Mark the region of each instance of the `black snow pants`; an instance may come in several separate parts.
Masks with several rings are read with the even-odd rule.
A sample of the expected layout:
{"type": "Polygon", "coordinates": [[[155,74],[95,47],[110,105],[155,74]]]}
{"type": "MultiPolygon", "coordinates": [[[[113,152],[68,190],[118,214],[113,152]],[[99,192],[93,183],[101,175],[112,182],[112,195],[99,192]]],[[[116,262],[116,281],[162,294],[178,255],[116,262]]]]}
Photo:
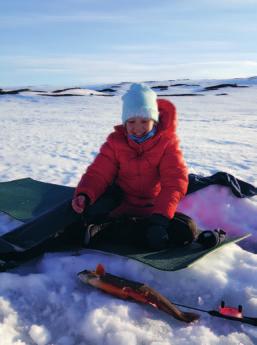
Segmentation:
{"type": "MultiPolygon", "coordinates": [[[[145,243],[145,233],[148,222],[147,218],[138,219],[131,217],[127,217],[125,216],[118,219],[110,219],[109,213],[120,205],[123,199],[123,191],[116,185],[111,185],[106,191],[96,202],[87,208],[84,217],[85,222],[87,225],[94,224],[98,224],[100,225],[104,223],[111,225],[102,228],[107,231],[104,231],[104,234],[100,234],[104,240],[116,240],[123,243],[145,243]]],[[[171,220],[167,229],[170,243],[176,245],[183,245],[187,243],[191,243],[196,237],[198,232],[196,223],[188,216],[177,211],[171,220]]]]}

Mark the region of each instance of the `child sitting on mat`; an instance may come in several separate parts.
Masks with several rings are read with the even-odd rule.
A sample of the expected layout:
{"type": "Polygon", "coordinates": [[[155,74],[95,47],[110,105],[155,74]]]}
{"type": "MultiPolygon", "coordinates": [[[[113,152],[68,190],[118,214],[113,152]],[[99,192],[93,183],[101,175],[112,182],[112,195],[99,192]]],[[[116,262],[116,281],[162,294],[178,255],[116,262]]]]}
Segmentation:
{"type": "Polygon", "coordinates": [[[158,250],[168,247],[170,243],[184,244],[193,240],[196,234],[196,225],[190,217],[176,211],[179,202],[185,195],[188,185],[188,171],[179,146],[179,142],[176,132],[177,118],[175,106],[169,100],[157,99],[156,93],[150,88],[143,84],[132,84],[130,88],[123,96],[122,125],[115,126],[114,131],[108,137],[106,141],[102,146],[99,153],[83,175],[76,189],[72,204],[73,209],[78,213],[84,213],[87,225],[96,224],[125,215],[136,217],[143,217],[147,218],[145,233],[145,242],[149,249],[158,250]]]}

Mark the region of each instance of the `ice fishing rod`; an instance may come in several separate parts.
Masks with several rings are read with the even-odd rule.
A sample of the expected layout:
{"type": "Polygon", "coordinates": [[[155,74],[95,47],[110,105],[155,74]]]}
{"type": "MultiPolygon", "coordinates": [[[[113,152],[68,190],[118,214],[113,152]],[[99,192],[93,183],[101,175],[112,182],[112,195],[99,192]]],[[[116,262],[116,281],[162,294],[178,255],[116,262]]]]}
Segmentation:
{"type": "Polygon", "coordinates": [[[237,307],[224,306],[226,302],[222,301],[218,310],[207,310],[182,304],[172,302],[155,290],[143,283],[126,279],[106,272],[104,267],[102,264],[98,264],[95,270],[91,271],[86,269],[78,273],[78,276],[81,281],[112,295],[119,298],[149,305],[165,312],[171,315],[177,319],[186,322],[192,322],[199,319],[199,315],[194,313],[188,313],[180,311],[176,306],[193,310],[208,314],[212,316],[234,321],[237,321],[245,324],[249,324],[253,326],[257,326],[257,317],[249,317],[243,315],[243,309],[242,304],[237,307]]]}
{"type": "Polygon", "coordinates": [[[238,305],[238,307],[236,307],[226,306],[224,301],[222,301],[218,309],[219,310],[207,310],[196,307],[193,307],[186,305],[172,302],[174,305],[192,310],[198,311],[200,312],[207,313],[212,316],[239,322],[246,324],[249,324],[253,326],[257,326],[257,317],[252,317],[244,316],[243,313],[243,309],[242,305],[238,305]]]}

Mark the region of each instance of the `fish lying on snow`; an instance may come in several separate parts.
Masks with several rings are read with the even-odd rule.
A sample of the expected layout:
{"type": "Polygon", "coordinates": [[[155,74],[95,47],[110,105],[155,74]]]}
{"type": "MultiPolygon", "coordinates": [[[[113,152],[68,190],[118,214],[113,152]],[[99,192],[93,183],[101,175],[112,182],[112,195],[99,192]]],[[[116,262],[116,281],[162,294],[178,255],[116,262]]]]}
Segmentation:
{"type": "Polygon", "coordinates": [[[99,289],[107,293],[115,296],[122,299],[129,300],[149,305],[153,307],[163,311],[171,315],[178,320],[183,321],[189,323],[195,321],[199,319],[199,315],[194,313],[188,312],[183,312],[180,310],[165,297],[150,287],[142,283],[129,280],[113,275],[109,273],[105,272],[104,265],[98,264],[95,271],[84,270],[78,273],[78,276],[81,281],[99,289]]]}

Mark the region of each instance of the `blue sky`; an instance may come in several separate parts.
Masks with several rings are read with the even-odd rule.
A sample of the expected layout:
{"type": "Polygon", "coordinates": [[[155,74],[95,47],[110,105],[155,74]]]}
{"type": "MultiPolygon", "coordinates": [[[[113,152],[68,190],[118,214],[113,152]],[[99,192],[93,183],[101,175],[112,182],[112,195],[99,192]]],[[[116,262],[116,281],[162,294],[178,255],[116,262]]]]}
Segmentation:
{"type": "Polygon", "coordinates": [[[23,85],[86,85],[92,83],[102,83],[126,81],[162,80],[184,78],[226,78],[252,76],[257,74],[257,0],[224,0],[220,1],[208,0],[56,0],[16,0],[8,1],[0,0],[0,87],[23,85]]]}

